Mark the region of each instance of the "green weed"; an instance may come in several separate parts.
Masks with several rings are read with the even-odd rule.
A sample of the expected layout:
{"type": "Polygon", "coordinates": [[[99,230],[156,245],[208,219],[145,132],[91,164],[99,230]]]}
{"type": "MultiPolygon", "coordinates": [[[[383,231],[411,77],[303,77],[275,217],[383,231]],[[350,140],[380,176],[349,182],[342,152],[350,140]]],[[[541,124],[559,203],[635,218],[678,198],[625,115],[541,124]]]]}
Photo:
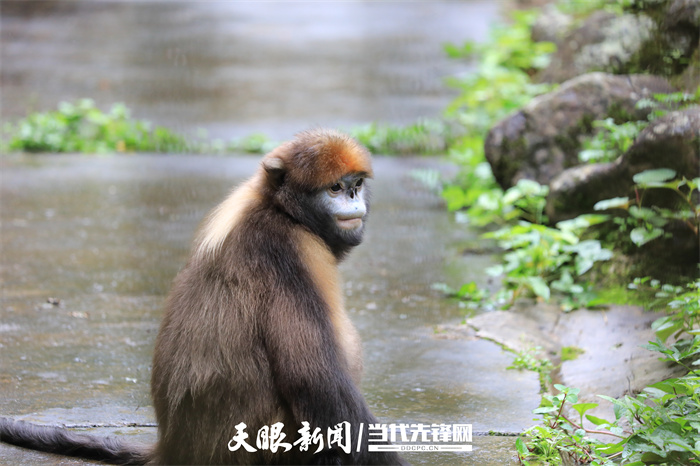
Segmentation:
{"type": "Polygon", "coordinates": [[[678,179],[674,170],[666,169],[654,169],[637,173],[633,178],[635,185],[635,198],[622,197],[604,200],[595,204],[594,210],[613,210],[622,211],[628,215],[617,215],[614,220],[621,238],[628,237],[631,242],[637,246],[641,246],[661,237],[671,236],[664,228],[672,222],[679,222],[689,229],[697,236],[700,223],[700,207],[697,203],[698,189],[700,185],[700,177],[690,180],[685,177],[678,179]],[[645,195],[652,190],[659,190],[672,194],[672,208],[649,205],[645,202],[645,195]]]}
{"type": "Polygon", "coordinates": [[[91,99],[83,99],[74,104],[65,102],[60,104],[57,110],[43,113],[34,113],[14,124],[8,124],[4,130],[7,137],[6,148],[10,151],[41,152],[61,152],[106,153],[139,151],[144,152],[183,152],[189,149],[188,142],[182,137],[162,127],[152,127],[148,122],[132,119],[128,108],[122,104],[116,104],[106,113],[97,108],[91,99]]]}
{"type": "MultiPolygon", "coordinates": [[[[568,463],[588,463],[596,465],[609,465],[616,461],[637,466],[652,464],[700,464],[700,372],[697,368],[700,363],[700,332],[697,328],[700,323],[700,279],[682,288],[666,285],[645,278],[635,280],[631,287],[637,289],[646,286],[656,290],[658,299],[665,303],[670,314],[656,320],[653,325],[657,338],[645,347],[662,355],[664,359],[682,365],[689,371],[687,375],[662,381],[646,387],[641,393],[616,399],[602,395],[598,397],[613,404],[615,420],[605,420],[586,413],[599,403],[578,403],[578,389],[554,385],[559,394],[543,394],[541,405],[532,412],[543,416],[543,424],[528,428],[517,441],[515,447],[521,461],[528,465],[531,461],[551,464],[562,464],[565,458],[568,463]],[[579,414],[578,419],[571,419],[566,415],[570,407],[579,414]],[[593,438],[592,434],[605,435],[613,440],[606,442],[593,438]],[[584,429],[584,418],[596,427],[584,429]]],[[[526,368],[540,373],[538,366],[530,364],[526,368]]]]}

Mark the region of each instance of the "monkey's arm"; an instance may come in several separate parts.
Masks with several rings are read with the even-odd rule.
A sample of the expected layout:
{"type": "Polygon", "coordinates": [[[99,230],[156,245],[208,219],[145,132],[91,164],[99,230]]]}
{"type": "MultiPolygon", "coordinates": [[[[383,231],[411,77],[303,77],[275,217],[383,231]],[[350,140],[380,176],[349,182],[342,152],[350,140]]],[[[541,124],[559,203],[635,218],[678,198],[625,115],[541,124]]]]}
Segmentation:
{"type": "Polygon", "coordinates": [[[265,337],[277,389],[291,408],[297,422],[308,421],[313,427],[320,427],[325,434],[327,428],[344,421],[350,422],[352,433],[350,458],[338,449],[333,452],[344,462],[348,461],[359,464],[401,464],[401,459],[395,453],[368,453],[367,448],[368,423],[378,423],[344,365],[340,363],[340,355],[328,314],[321,299],[314,299],[308,292],[297,294],[288,289],[281,292],[275,297],[269,318],[275,319],[277,324],[264,326],[267,330],[265,337]],[[360,424],[363,424],[363,438],[359,453],[357,447],[360,424]]]}

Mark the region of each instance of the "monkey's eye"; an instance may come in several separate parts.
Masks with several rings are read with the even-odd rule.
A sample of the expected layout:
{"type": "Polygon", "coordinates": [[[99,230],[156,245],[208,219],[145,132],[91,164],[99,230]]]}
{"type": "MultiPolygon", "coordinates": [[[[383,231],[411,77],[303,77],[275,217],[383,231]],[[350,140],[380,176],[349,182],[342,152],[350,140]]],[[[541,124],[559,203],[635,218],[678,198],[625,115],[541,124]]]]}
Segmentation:
{"type": "Polygon", "coordinates": [[[340,183],[336,183],[336,184],[330,187],[329,189],[332,194],[337,194],[341,192],[342,191],[342,187],[340,183]]]}
{"type": "Polygon", "coordinates": [[[361,178],[356,182],[355,187],[357,188],[361,187],[363,183],[363,179],[361,178]]]}

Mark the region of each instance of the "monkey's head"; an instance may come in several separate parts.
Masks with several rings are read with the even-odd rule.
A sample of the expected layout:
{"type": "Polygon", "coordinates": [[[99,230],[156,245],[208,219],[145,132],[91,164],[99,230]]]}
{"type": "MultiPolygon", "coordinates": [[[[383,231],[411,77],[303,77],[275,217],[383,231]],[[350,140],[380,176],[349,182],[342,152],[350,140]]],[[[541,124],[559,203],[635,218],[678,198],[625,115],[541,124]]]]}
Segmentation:
{"type": "Polygon", "coordinates": [[[295,139],[278,147],[266,156],[263,161],[268,191],[278,208],[322,238],[339,260],[352,247],[360,244],[363,236],[365,220],[369,210],[369,192],[364,179],[372,177],[371,158],[369,152],[355,140],[344,134],[330,130],[311,130],[299,134],[295,139]]]}

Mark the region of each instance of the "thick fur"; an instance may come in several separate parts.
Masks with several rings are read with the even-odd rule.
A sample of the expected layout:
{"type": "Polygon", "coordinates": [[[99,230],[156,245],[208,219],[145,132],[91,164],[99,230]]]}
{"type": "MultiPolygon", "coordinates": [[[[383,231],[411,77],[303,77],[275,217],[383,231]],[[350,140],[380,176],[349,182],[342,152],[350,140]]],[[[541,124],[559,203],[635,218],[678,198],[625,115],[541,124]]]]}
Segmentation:
{"type": "MultiPolygon", "coordinates": [[[[211,213],[197,237],[190,260],[176,278],[168,299],[165,316],[156,343],[151,380],[152,395],[160,433],[152,462],[166,464],[398,464],[402,460],[393,453],[368,453],[367,448],[367,424],[376,422],[358,387],[362,371],[360,340],[344,310],[337,264],[362,238],[362,230],[341,230],[320,203],[318,193],[337,183],[342,176],[372,176],[369,152],[352,139],[334,131],[318,130],[302,133],[293,141],[283,144],[265,157],[258,172],[211,213]],[[283,421],[287,442],[294,443],[303,420],[323,430],[347,420],[353,428],[352,453],[326,449],[317,455],[299,450],[298,445],[286,453],[263,450],[251,453],[242,448],[232,453],[227,447],[239,422],[247,423],[248,443],[254,447],[258,428],[283,421]],[[359,424],[365,424],[361,451],[355,451],[359,424]]],[[[2,440],[20,430],[0,423],[2,440]]],[[[82,446],[98,440],[91,439],[74,442],[82,446]]],[[[38,441],[27,446],[39,449],[38,441]]]]}
{"type": "Polygon", "coordinates": [[[46,452],[78,457],[86,459],[96,460],[112,464],[137,465],[144,464],[152,458],[151,449],[146,447],[139,448],[132,444],[126,445],[117,439],[109,437],[104,438],[78,433],[52,426],[40,426],[25,422],[0,417],[0,441],[27,448],[46,452]]]}
{"type": "Polygon", "coordinates": [[[210,217],[199,237],[193,257],[176,280],[168,302],[168,310],[156,343],[152,377],[152,393],[160,430],[157,455],[162,462],[249,464],[272,463],[307,463],[319,460],[341,463],[398,463],[398,458],[389,454],[370,454],[366,450],[346,456],[338,451],[327,452],[321,459],[295,449],[287,453],[247,452],[242,448],[232,454],[226,447],[238,423],[245,422],[252,446],[259,427],[283,421],[289,443],[294,441],[303,420],[323,430],[340,422],[349,421],[354,428],[376,422],[358,388],[361,369],[359,339],[344,310],[336,262],[361,239],[361,234],[343,231],[335,226],[333,218],[319,210],[316,194],[349,173],[371,175],[369,154],[349,137],[331,131],[306,132],[266,156],[258,173],[224,202],[210,217]]]}

